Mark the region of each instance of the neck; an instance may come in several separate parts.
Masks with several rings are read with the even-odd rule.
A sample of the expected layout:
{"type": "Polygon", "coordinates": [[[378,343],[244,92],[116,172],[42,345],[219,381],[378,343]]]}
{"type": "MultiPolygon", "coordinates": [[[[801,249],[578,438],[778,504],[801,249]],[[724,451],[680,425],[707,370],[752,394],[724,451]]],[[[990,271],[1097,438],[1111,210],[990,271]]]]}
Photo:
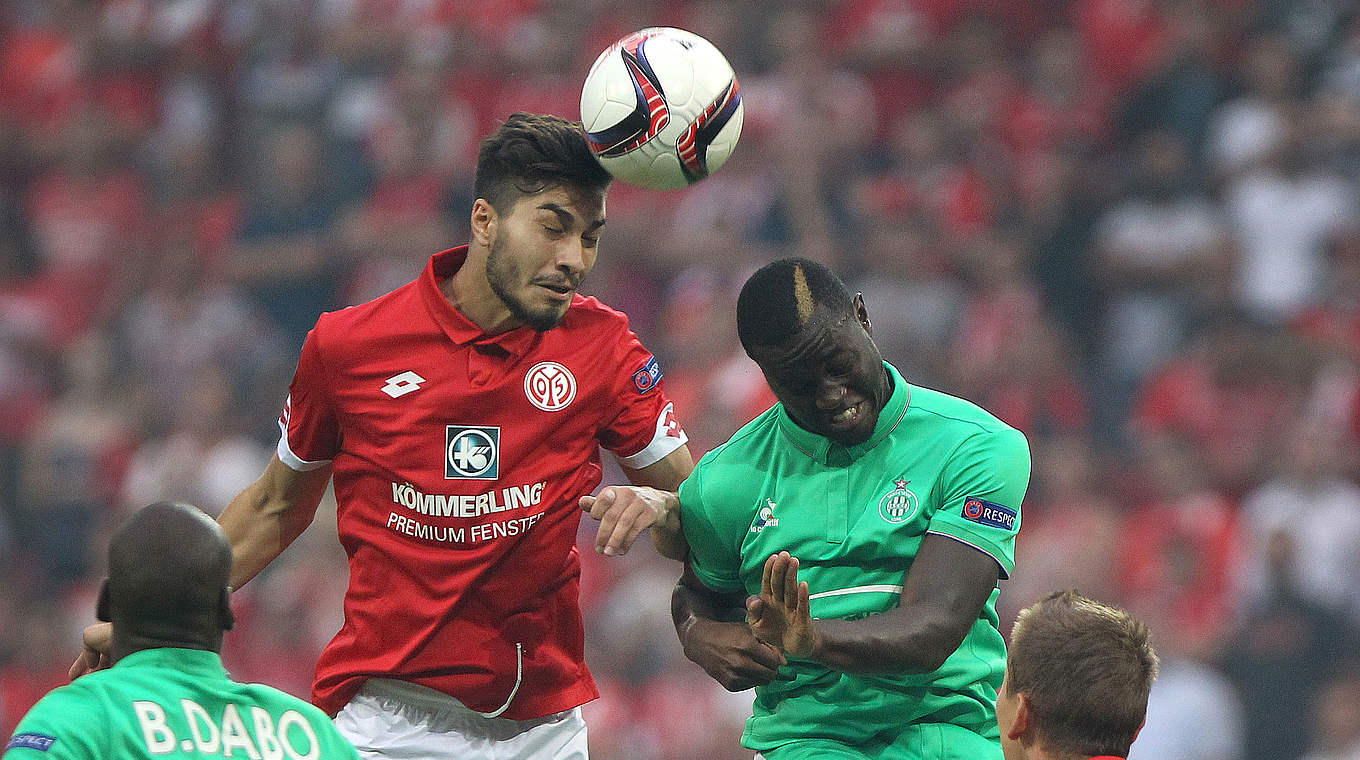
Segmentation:
{"type": "Polygon", "coordinates": [[[475,251],[470,245],[469,252],[464,264],[450,277],[440,283],[441,293],[452,306],[486,333],[492,335],[499,334],[520,327],[523,323],[514,317],[491,286],[486,276],[486,251],[475,251]]]}
{"type": "Polygon", "coordinates": [[[190,649],[215,652],[220,653],[222,636],[219,632],[212,640],[190,637],[180,637],[170,638],[144,635],[135,633],[121,634],[115,632],[109,653],[111,663],[115,663],[125,657],[143,650],[165,648],[190,649]]]}

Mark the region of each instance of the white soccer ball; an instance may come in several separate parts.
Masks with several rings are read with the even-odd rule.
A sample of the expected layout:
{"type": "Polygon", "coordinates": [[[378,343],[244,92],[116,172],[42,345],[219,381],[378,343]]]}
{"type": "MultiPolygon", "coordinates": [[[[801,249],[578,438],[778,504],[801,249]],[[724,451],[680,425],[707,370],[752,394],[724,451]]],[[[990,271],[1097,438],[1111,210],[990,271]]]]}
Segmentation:
{"type": "Polygon", "coordinates": [[[651,189],[676,189],[695,183],[721,167],[735,147],[741,131],[743,112],[739,83],[730,65],[716,47],[696,34],[672,27],[653,27],[624,36],[599,55],[585,79],[581,97],[581,119],[591,148],[601,163],[616,179],[651,189]]]}

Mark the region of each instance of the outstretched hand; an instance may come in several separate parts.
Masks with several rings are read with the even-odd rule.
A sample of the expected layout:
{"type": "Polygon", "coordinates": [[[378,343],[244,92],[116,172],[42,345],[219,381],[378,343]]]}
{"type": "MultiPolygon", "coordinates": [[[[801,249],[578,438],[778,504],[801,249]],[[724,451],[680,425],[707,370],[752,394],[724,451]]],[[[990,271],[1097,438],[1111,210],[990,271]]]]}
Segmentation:
{"type": "Polygon", "coordinates": [[[757,638],[791,655],[805,658],[810,656],[816,647],[816,634],[810,614],[808,583],[797,580],[798,559],[784,551],[767,558],[763,569],[760,595],[747,597],[746,614],[748,626],[757,638]]]}
{"type": "Polygon", "coordinates": [[[678,511],[675,507],[675,495],[651,487],[619,485],[602,488],[597,496],[582,496],[579,502],[581,509],[594,519],[600,521],[595,544],[596,551],[609,556],[625,554],[643,529],[655,526],[678,532],[678,511]]]}

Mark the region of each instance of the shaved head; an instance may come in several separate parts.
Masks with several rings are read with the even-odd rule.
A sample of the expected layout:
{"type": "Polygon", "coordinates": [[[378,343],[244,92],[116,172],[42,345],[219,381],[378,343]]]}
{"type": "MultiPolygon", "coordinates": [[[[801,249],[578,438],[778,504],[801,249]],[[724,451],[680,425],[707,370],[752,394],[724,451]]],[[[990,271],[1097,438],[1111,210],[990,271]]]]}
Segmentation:
{"type": "Polygon", "coordinates": [[[227,599],[233,552],[220,526],[197,508],[183,503],[159,502],[144,508],[127,520],[113,537],[109,550],[109,576],[100,599],[99,617],[114,623],[114,651],[123,654],[157,646],[175,646],[219,650],[222,632],[230,628],[233,623],[227,599]]]}

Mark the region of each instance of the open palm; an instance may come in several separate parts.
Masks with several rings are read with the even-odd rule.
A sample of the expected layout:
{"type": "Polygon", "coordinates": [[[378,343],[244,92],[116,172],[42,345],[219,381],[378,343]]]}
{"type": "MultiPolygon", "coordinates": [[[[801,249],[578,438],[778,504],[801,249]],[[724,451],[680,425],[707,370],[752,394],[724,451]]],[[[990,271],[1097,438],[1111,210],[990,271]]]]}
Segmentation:
{"type": "Polygon", "coordinates": [[[815,648],[815,632],[809,609],[809,591],[807,583],[798,581],[799,560],[785,551],[768,557],[763,568],[760,596],[749,596],[746,606],[748,624],[757,638],[794,656],[809,657],[815,648]]]}

